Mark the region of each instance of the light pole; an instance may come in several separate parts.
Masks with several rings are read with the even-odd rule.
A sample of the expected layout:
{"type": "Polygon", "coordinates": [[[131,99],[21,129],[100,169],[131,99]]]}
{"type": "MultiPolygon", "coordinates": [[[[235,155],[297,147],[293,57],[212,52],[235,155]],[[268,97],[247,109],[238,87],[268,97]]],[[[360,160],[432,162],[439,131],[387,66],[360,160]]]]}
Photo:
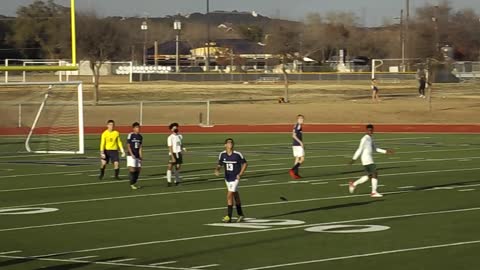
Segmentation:
{"type": "Polygon", "coordinates": [[[210,69],[210,21],[209,16],[210,8],[210,4],[209,0],[206,0],[206,7],[207,25],[207,58],[205,63],[206,71],[208,72],[210,69]]]}
{"type": "Polygon", "coordinates": [[[144,36],[143,53],[143,65],[146,66],[147,58],[147,37],[148,25],[147,21],[143,21],[141,26],[141,30],[144,32],[144,36]]]}
{"type": "Polygon", "coordinates": [[[174,29],[176,32],[176,71],[177,73],[180,72],[179,57],[179,37],[181,29],[181,21],[177,20],[175,20],[174,23],[174,29]]]}
{"type": "Polygon", "coordinates": [[[405,48],[406,50],[405,42],[404,15],[404,11],[402,8],[401,12],[400,17],[396,17],[393,19],[398,19],[399,21],[400,34],[401,58],[401,66],[402,72],[405,72],[405,48]]]}

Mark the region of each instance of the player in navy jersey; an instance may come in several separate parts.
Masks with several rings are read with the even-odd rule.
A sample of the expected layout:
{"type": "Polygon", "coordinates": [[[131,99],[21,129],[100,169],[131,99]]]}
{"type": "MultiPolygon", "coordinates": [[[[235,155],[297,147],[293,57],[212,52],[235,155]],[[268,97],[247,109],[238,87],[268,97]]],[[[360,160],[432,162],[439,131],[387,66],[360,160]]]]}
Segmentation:
{"type": "Polygon", "coordinates": [[[303,131],[302,129],[304,121],[304,116],[300,114],[298,115],[297,116],[297,122],[294,127],[292,135],[293,141],[293,146],[292,146],[294,158],[295,158],[294,162],[294,166],[290,169],[289,173],[292,178],[295,179],[299,179],[301,178],[299,174],[299,168],[304,161],[305,153],[303,139],[303,131]]]}
{"type": "Polygon", "coordinates": [[[140,123],[136,122],[132,124],[132,132],[128,134],[127,141],[128,152],[127,161],[127,165],[129,169],[129,173],[130,185],[133,190],[140,188],[136,184],[138,180],[141,170],[141,165],[143,158],[143,137],[140,133],[140,123]]]}
{"type": "Polygon", "coordinates": [[[229,138],[225,140],[225,151],[220,153],[217,166],[215,170],[215,175],[218,176],[220,175],[220,169],[225,166],[225,178],[227,189],[227,216],[224,217],[222,221],[226,223],[230,223],[232,219],[233,207],[234,200],[235,201],[238,217],[237,222],[242,222],[244,219],[244,215],[241,206],[240,193],[239,195],[238,188],[239,182],[241,177],[245,172],[247,168],[247,162],[243,155],[239,152],[234,150],[234,143],[233,139],[229,138]]]}

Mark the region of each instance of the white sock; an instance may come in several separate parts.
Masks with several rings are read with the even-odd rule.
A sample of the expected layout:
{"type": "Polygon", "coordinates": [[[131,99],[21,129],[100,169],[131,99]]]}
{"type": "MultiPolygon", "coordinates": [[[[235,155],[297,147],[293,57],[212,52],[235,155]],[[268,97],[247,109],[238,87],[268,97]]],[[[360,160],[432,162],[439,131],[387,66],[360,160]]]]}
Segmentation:
{"type": "Polygon", "coordinates": [[[362,184],[368,181],[369,179],[369,177],[367,176],[363,176],[354,182],[354,186],[356,186],[360,184],[362,184]]]}
{"type": "Polygon", "coordinates": [[[168,183],[171,183],[172,173],[172,171],[171,170],[167,170],[167,176],[166,174],[168,183]]]}
{"type": "Polygon", "coordinates": [[[378,179],[374,178],[371,179],[372,193],[377,193],[378,181],[378,179]]]}
{"type": "Polygon", "coordinates": [[[176,169],[174,173],[175,175],[175,183],[180,182],[181,178],[180,176],[180,172],[177,170],[176,169]]]}

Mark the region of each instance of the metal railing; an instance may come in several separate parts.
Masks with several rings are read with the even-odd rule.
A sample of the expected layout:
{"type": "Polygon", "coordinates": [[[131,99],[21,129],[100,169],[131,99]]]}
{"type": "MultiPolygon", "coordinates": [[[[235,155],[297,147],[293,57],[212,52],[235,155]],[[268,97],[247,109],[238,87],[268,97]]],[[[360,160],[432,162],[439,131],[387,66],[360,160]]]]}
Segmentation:
{"type": "MultiPolygon", "coordinates": [[[[85,126],[101,126],[105,124],[106,118],[111,118],[116,120],[119,125],[128,125],[137,120],[142,125],[163,125],[169,121],[177,121],[188,125],[196,124],[207,127],[213,125],[212,116],[212,107],[216,104],[233,104],[269,102],[273,102],[273,99],[247,99],[235,100],[214,99],[210,100],[182,100],[160,101],[149,101],[145,100],[130,102],[103,102],[96,104],[84,102],[85,122],[85,126]]],[[[6,127],[29,127],[33,120],[35,111],[42,102],[0,102],[2,109],[6,111],[1,126],[6,127]]],[[[78,103],[73,102],[56,102],[47,105],[51,107],[55,106],[60,108],[51,111],[58,113],[62,112],[60,106],[72,106],[78,103]]]]}

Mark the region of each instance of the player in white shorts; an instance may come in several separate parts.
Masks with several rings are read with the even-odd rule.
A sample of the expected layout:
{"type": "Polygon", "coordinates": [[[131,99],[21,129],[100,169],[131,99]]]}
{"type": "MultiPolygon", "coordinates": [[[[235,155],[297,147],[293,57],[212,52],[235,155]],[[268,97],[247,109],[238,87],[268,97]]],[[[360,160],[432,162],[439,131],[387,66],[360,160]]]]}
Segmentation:
{"type": "Polygon", "coordinates": [[[127,161],[127,165],[129,172],[130,185],[133,190],[140,188],[136,184],[138,180],[141,170],[141,165],[143,158],[143,137],[140,133],[140,124],[136,121],[132,126],[133,131],[127,135],[127,141],[128,152],[127,161]]]}
{"type": "Polygon", "coordinates": [[[235,201],[238,217],[237,222],[243,222],[244,216],[241,205],[240,195],[238,191],[238,187],[241,177],[245,172],[247,168],[247,162],[243,155],[239,152],[234,150],[234,143],[233,139],[229,138],[225,140],[225,151],[220,153],[217,166],[215,170],[215,175],[218,176],[220,175],[220,170],[223,166],[225,169],[225,180],[227,188],[227,216],[224,217],[222,221],[226,223],[230,223],[232,218],[233,208],[234,201],[235,201]]]}
{"type": "Polygon", "coordinates": [[[293,141],[293,147],[292,145],[294,159],[295,157],[294,165],[290,170],[289,172],[290,176],[294,179],[300,179],[301,177],[299,174],[299,168],[304,161],[305,155],[304,145],[303,140],[303,131],[302,127],[304,122],[304,116],[300,114],[298,115],[297,116],[297,122],[294,127],[292,135],[293,141]]]}
{"type": "Polygon", "coordinates": [[[171,134],[167,139],[167,143],[169,151],[169,160],[166,177],[168,183],[168,187],[172,186],[172,170],[174,171],[175,179],[174,184],[179,186],[181,179],[180,172],[183,161],[183,151],[187,151],[183,146],[183,136],[179,132],[179,123],[173,123],[169,125],[169,129],[173,132],[171,134]]]}

